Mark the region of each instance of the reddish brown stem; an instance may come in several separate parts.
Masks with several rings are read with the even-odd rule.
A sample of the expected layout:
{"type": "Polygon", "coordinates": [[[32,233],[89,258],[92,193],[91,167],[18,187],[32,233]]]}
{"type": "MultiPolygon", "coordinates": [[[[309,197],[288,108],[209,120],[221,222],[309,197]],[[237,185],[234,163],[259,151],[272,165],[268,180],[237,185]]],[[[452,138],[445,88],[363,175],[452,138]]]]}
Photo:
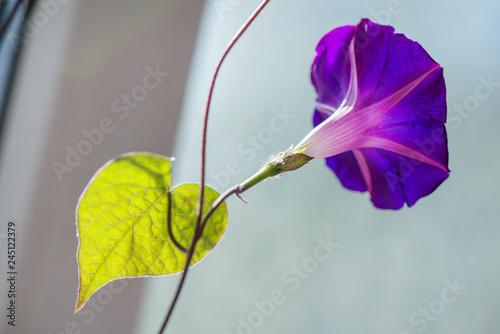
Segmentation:
{"type": "MultiPolygon", "coordinates": [[[[222,64],[232,48],[239,39],[259,14],[270,1],[271,0],[264,0],[235,35],[228,45],[219,61],[211,81],[204,117],[202,139],[201,166],[201,178],[196,227],[192,242],[189,248],[183,273],[166,317],[160,330],[159,334],[163,333],[172,314],[179,297],[187,275],[190,263],[192,259],[196,245],[203,232],[204,224],[202,224],[202,219],[204,199],[205,170],[206,162],[206,148],[207,138],[208,118],[216,79],[220,70],[222,64]]],[[[223,199],[219,203],[219,204],[228,197],[236,192],[233,191],[229,191],[219,198],[223,199]]]]}

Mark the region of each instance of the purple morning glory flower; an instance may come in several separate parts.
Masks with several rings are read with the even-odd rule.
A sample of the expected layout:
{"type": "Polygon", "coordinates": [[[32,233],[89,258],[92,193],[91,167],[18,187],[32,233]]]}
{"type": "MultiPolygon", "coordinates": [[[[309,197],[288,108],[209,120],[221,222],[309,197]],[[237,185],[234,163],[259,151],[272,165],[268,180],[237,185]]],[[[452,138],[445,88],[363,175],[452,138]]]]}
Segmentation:
{"type": "Polygon", "coordinates": [[[447,138],[445,126],[446,116],[446,92],[442,67],[434,61],[420,45],[401,34],[394,34],[394,28],[376,24],[364,18],[357,26],[346,26],[335,29],[323,37],[316,48],[317,55],[312,66],[312,80],[318,95],[313,121],[315,127],[296,147],[300,147],[310,143],[302,153],[317,159],[326,157],[326,162],[347,189],[363,192],[368,191],[375,206],[384,209],[398,209],[405,205],[412,206],[418,199],[431,193],[449,176],[447,138]]]}

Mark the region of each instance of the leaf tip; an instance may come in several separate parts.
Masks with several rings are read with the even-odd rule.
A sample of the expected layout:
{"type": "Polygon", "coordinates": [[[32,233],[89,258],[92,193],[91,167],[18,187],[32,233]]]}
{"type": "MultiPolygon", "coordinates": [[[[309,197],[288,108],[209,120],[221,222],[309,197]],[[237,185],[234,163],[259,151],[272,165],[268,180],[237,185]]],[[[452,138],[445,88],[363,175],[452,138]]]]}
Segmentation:
{"type": "Polygon", "coordinates": [[[75,313],[76,313],[84,306],[85,302],[80,296],[78,296],[77,301],[75,307],[75,313]]]}

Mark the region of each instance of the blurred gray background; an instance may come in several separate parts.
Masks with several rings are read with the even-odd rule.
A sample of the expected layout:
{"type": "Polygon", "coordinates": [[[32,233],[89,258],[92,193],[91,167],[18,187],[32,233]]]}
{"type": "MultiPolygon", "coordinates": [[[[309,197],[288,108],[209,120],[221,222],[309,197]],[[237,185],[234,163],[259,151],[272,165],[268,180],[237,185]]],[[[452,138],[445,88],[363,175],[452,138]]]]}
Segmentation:
{"type": "MultiPolygon", "coordinates": [[[[451,177],[430,196],[419,201],[413,208],[393,212],[374,209],[367,195],[346,191],[320,160],[277,180],[266,182],[244,193],[249,205],[232,198],[228,201],[229,224],[224,238],[204,260],[192,269],[167,333],[386,333],[499,333],[500,229],[499,189],[500,137],[500,87],[498,1],[381,1],[273,0],[229,55],[218,79],[210,118],[207,175],[209,184],[220,192],[252,175],[270,155],[299,142],[311,128],[315,93],[308,76],[318,40],[334,27],[357,24],[363,16],[382,24],[389,24],[408,37],[419,42],[444,69],[449,109],[448,127],[451,177]],[[321,261],[313,260],[318,246],[331,239],[337,247],[321,261]],[[272,124],[284,125],[274,132],[272,124]],[[278,294],[279,303],[270,302],[278,294]],[[292,271],[302,267],[302,274],[292,271]]],[[[199,182],[201,118],[211,75],[227,42],[260,2],[255,0],[183,1],[72,1],[66,4],[27,43],[22,56],[2,140],[0,167],[0,238],[9,219],[16,220],[18,232],[18,327],[3,326],[3,333],[157,333],[180,276],[127,280],[100,290],[79,313],[73,314],[77,288],[77,275],[74,209],[79,195],[94,172],[110,158],[129,151],[144,150],[175,157],[174,183],[199,182]],[[60,181],[53,169],[54,160],[63,164],[68,150],[86,138],[81,131],[98,128],[102,118],[110,118],[115,128],[60,181]],[[126,117],[113,111],[113,101],[141,86],[148,67],[170,73],[126,117]]],[[[7,302],[5,284],[0,291],[0,308],[7,302]]],[[[0,256],[0,266],[5,274],[6,256],[0,256]]]]}

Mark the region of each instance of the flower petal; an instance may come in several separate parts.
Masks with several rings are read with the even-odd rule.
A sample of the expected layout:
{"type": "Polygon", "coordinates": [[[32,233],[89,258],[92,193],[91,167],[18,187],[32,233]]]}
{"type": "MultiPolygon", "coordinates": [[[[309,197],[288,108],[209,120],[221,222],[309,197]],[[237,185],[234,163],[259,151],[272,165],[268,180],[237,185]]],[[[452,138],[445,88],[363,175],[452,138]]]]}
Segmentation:
{"type": "Polygon", "coordinates": [[[384,209],[400,209],[406,202],[409,207],[413,205],[420,198],[426,196],[434,191],[449,175],[446,171],[394,153],[378,149],[360,149],[365,157],[369,162],[371,175],[373,179],[373,188],[371,192],[372,202],[376,207],[384,209]]]}
{"type": "MultiPolygon", "coordinates": [[[[311,79],[318,93],[318,103],[329,107],[334,110],[339,107],[346,96],[349,87],[351,66],[348,54],[349,45],[354,33],[355,26],[345,26],[334,30],[323,37],[320,41],[316,49],[317,55],[312,66],[311,79]]],[[[330,111],[327,116],[333,112],[330,111]]]]}
{"type": "Polygon", "coordinates": [[[363,174],[354,154],[353,151],[349,151],[326,159],[326,163],[329,168],[333,170],[345,188],[355,191],[364,192],[368,190],[363,174]]]}
{"type": "Polygon", "coordinates": [[[434,71],[426,78],[413,90],[383,116],[379,119],[378,123],[374,124],[366,134],[372,137],[383,138],[407,147],[417,153],[424,155],[435,162],[440,164],[442,169],[447,170],[448,162],[447,136],[444,122],[446,119],[446,91],[441,67],[434,71]]]}
{"type": "MultiPolygon", "coordinates": [[[[316,158],[325,158],[360,147],[366,147],[365,137],[376,136],[372,130],[378,127],[381,132],[387,124],[399,122],[403,124],[407,121],[419,121],[419,117],[424,121],[429,119],[430,116],[418,117],[420,110],[411,109],[415,114],[406,113],[401,117],[393,117],[386,115],[397,105],[421,85],[429,89],[436,89],[438,98],[429,98],[429,105],[424,106],[436,114],[446,114],[445,91],[438,88],[444,88],[444,81],[439,66],[436,65],[383,100],[361,109],[357,107],[348,112],[342,111],[342,107],[314,129],[296,146],[300,147],[310,142],[313,142],[303,153],[316,158]],[[432,75],[434,71],[441,73],[440,80],[436,81],[443,86],[435,85],[429,88],[427,83],[435,81],[425,80],[432,75]],[[343,116],[337,119],[337,113],[343,116]],[[384,120],[388,116],[388,122],[384,120]]],[[[318,112],[317,118],[326,117],[324,113],[318,112]]],[[[425,92],[425,89],[418,89],[417,93],[425,92]]],[[[406,128],[398,129],[404,134],[406,128]]],[[[425,102],[425,95],[421,99],[425,102]]],[[[414,96],[420,98],[418,94],[414,96]]],[[[405,110],[401,108],[396,110],[405,110]]]]}
{"type": "Polygon", "coordinates": [[[403,34],[394,34],[394,28],[376,24],[364,18],[356,28],[355,37],[355,48],[359,90],[357,108],[376,103],[386,98],[418,78],[437,65],[424,49],[418,43],[406,38],[403,34]]]}
{"type": "Polygon", "coordinates": [[[443,170],[394,153],[379,149],[368,148],[348,152],[326,159],[328,165],[336,174],[343,186],[351,190],[365,192],[368,188],[371,195],[371,200],[376,208],[399,210],[406,202],[408,206],[414,205],[419,198],[426,196],[433,192],[449,175],[443,170]],[[360,156],[365,160],[369,175],[363,175],[360,168],[360,156]],[[357,152],[356,157],[353,152],[357,152]]]}

